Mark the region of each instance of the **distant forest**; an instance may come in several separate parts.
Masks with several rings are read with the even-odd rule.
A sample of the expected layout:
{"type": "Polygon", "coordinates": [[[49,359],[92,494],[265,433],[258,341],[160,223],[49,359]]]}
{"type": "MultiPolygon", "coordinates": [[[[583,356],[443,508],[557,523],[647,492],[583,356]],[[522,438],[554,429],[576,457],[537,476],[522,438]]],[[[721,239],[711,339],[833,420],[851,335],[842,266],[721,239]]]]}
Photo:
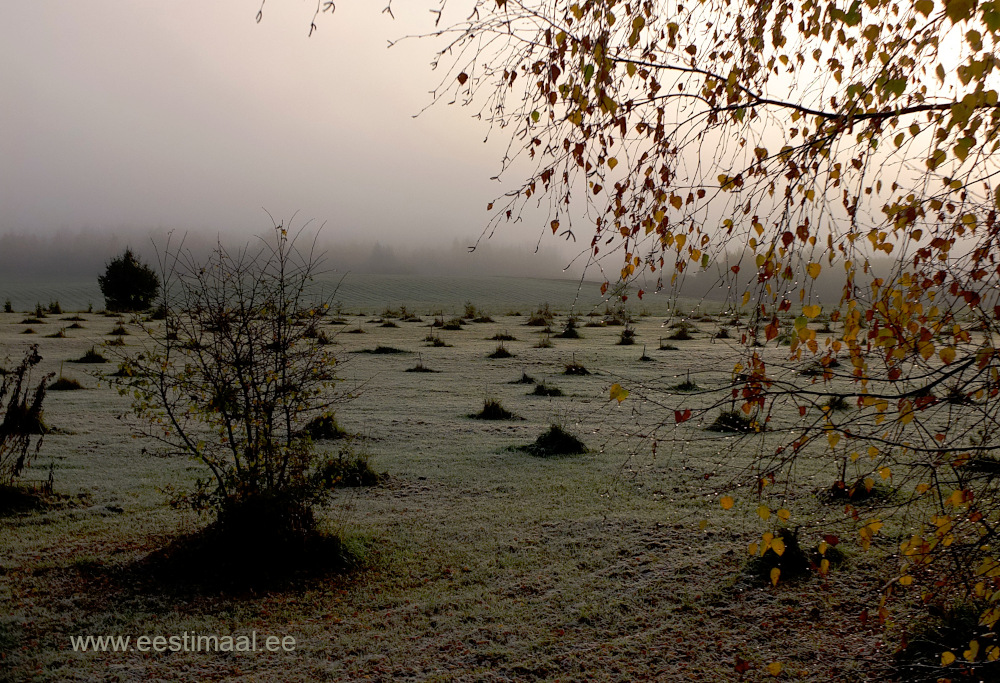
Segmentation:
{"type": "MultiPolygon", "coordinates": [[[[499,245],[483,240],[475,252],[469,253],[468,245],[475,241],[412,245],[377,242],[348,241],[343,243],[321,238],[319,248],[327,252],[327,268],[338,273],[453,276],[463,277],[496,276],[579,279],[584,275],[585,257],[574,259],[575,251],[548,247],[535,254],[531,245],[519,248],[499,245]]],[[[0,234],[0,283],[50,283],[89,280],[102,272],[107,261],[128,246],[155,267],[157,258],[153,240],[160,246],[166,242],[166,234],[132,233],[93,230],[61,233],[45,236],[18,234],[0,234]]],[[[729,254],[724,262],[711,265],[704,271],[686,273],[678,295],[713,301],[725,301],[730,292],[742,292],[746,282],[755,275],[752,257],[729,254]],[[722,274],[738,263],[741,267],[738,281],[725,283],[722,274]]],[[[842,279],[835,268],[826,268],[813,285],[813,301],[835,302],[840,300],[842,279]]],[[[215,245],[215,238],[189,233],[185,241],[196,254],[204,254],[215,245]]],[[[586,269],[585,280],[599,282],[607,278],[614,283],[618,272],[602,272],[598,265],[592,264],[586,269]]],[[[631,288],[654,292],[657,280],[648,277],[631,288]]],[[[232,235],[222,237],[223,244],[243,244],[247,238],[232,235]]]]}

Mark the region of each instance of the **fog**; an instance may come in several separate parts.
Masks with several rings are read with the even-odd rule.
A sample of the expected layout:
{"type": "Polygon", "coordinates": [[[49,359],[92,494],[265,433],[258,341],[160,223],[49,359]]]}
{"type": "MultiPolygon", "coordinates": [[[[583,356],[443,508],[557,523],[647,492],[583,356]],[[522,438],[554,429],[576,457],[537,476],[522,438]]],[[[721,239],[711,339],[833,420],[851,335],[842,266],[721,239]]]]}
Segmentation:
{"type": "MultiPolygon", "coordinates": [[[[512,246],[482,241],[473,253],[468,247],[476,242],[474,237],[414,245],[356,239],[339,240],[320,232],[316,242],[316,254],[320,258],[323,272],[371,274],[455,276],[463,277],[499,275],[550,278],[579,278],[583,271],[580,262],[573,263],[553,250],[533,252],[534,243],[512,246]]],[[[228,250],[251,244],[255,238],[233,233],[211,237],[204,233],[153,233],[86,230],[74,232],[59,232],[52,235],[0,234],[0,283],[37,283],[49,280],[55,281],[96,279],[111,259],[130,247],[145,262],[156,267],[165,249],[180,244],[198,260],[202,260],[221,242],[228,250]]],[[[304,231],[299,242],[301,247],[308,250],[316,233],[304,231]]]]}
{"type": "MultiPolygon", "coordinates": [[[[442,266],[473,273],[484,264],[479,255],[461,257],[486,225],[486,204],[507,189],[495,177],[505,148],[502,136],[485,144],[486,129],[467,108],[443,105],[413,117],[431,102],[430,92],[441,78],[428,67],[440,42],[430,39],[407,40],[388,50],[388,40],[433,30],[433,16],[420,4],[394,6],[395,20],[382,13],[382,3],[339,3],[336,14],[319,16],[316,34],[307,37],[315,3],[268,2],[261,23],[254,22],[260,4],[243,0],[146,2],[36,0],[0,5],[0,122],[0,236],[6,273],[90,272],[135,235],[173,230],[212,238],[219,234],[249,237],[271,226],[263,208],[281,220],[293,215],[325,225],[338,250],[370,268],[433,270],[442,266]],[[392,265],[374,263],[372,253],[381,253],[392,265]]],[[[534,251],[544,220],[506,228],[490,242],[515,274],[527,271],[557,277],[573,252],[551,237],[542,242],[540,259],[522,259],[534,251]]]]}

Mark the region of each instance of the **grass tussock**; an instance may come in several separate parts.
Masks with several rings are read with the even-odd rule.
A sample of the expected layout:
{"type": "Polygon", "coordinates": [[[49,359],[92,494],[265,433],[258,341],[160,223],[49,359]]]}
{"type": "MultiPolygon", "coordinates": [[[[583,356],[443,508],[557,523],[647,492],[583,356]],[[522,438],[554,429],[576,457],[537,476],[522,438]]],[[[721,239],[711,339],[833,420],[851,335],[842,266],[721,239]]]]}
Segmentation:
{"type": "Polygon", "coordinates": [[[64,391],[81,390],[85,388],[80,382],[74,379],[64,377],[60,377],[48,386],[48,390],[55,391],[64,391]]]}
{"type": "Polygon", "coordinates": [[[346,438],[347,434],[338,424],[333,414],[325,414],[316,417],[309,421],[302,431],[314,441],[325,440],[334,440],[346,438]]]}
{"type": "Polygon", "coordinates": [[[844,396],[834,394],[826,401],[821,403],[821,407],[831,411],[845,411],[851,409],[851,404],[846,400],[844,396]]]}
{"type": "Polygon", "coordinates": [[[390,479],[388,472],[379,472],[373,468],[367,454],[355,452],[349,449],[341,449],[335,457],[330,458],[321,466],[319,476],[324,485],[328,488],[354,488],[380,486],[390,479]]]}
{"type": "Polygon", "coordinates": [[[412,352],[394,347],[382,345],[378,345],[373,349],[365,349],[359,352],[364,353],[382,355],[392,355],[407,354],[412,352]]]}
{"type": "Polygon", "coordinates": [[[506,331],[503,332],[498,332],[493,336],[489,338],[489,340],[498,341],[514,341],[517,339],[506,331]]]}
{"type": "Polygon", "coordinates": [[[485,420],[518,420],[523,419],[505,408],[499,400],[495,399],[487,398],[484,402],[483,408],[477,413],[468,414],[470,418],[485,420]]]}
{"type": "Polygon", "coordinates": [[[536,348],[552,348],[553,346],[549,335],[547,334],[537,342],[534,346],[536,348]]]}
{"type": "Polygon", "coordinates": [[[592,373],[583,365],[574,360],[570,363],[565,365],[565,369],[563,374],[577,376],[586,376],[592,373]]]}
{"type": "Polygon", "coordinates": [[[487,358],[494,359],[498,359],[511,358],[516,356],[510,352],[506,349],[502,343],[497,346],[495,351],[487,356],[487,358]]]}
{"type": "Polygon", "coordinates": [[[773,585],[801,580],[808,577],[822,569],[824,559],[826,571],[842,566],[846,558],[843,552],[831,544],[824,542],[816,547],[808,550],[801,547],[797,530],[781,528],[773,532],[774,542],[765,551],[748,562],[743,572],[756,583],[762,585],[773,585]],[[781,549],[780,554],[775,550],[775,546],[781,549]]]}
{"type": "Polygon", "coordinates": [[[626,324],[620,334],[617,345],[628,346],[636,344],[636,330],[628,324],[626,324]]]}
{"type": "Polygon", "coordinates": [[[95,347],[92,346],[84,355],[77,359],[70,360],[69,362],[85,364],[95,364],[108,362],[106,358],[98,352],[97,352],[95,347]]]}
{"type": "Polygon", "coordinates": [[[424,364],[420,358],[414,367],[408,368],[404,372],[427,373],[437,373],[441,371],[432,369],[425,365],[424,364]]]}
{"type": "Polygon", "coordinates": [[[721,412],[713,423],[706,428],[708,431],[724,433],[752,433],[762,431],[762,427],[755,421],[741,411],[737,410],[729,410],[721,412]]]}
{"type": "Polygon", "coordinates": [[[869,476],[860,479],[851,484],[846,484],[841,481],[836,482],[829,488],[821,492],[820,499],[829,503],[838,503],[848,502],[852,504],[857,504],[872,506],[890,502],[896,499],[897,495],[895,489],[869,476]]]}
{"type": "Polygon", "coordinates": [[[535,384],[536,380],[532,377],[528,375],[526,371],[522,371],[521,377],[517,379],[510,382],[512,384],[535,384]]]}
{"type": "Polygon", "coordinates": [[[565,395],[559,387],[549,386],[542,382],[540,382],[535,387],[533,391],[529,395],[548,397],[557,397],[565,395]]]}
{"type": "Polygon", "coordinates": [[[587,452],[587,448],[581,440],[558,425],[553,424],[531,444],[523,446],[519,449],[532,455],[546,457],[583,454],[587,452]]]}

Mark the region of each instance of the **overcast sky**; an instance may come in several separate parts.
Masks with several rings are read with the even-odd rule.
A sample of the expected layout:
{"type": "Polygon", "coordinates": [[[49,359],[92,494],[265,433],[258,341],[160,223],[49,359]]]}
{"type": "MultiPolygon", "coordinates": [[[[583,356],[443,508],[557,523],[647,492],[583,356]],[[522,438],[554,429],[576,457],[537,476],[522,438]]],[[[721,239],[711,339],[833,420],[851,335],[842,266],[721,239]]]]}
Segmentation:
{"type": "MultiPolygon", "coordinates": [[[[340,1],[335,15],[320,15],[316,34],[306,37],[315,5],[310,1],[268,0],[261,23],[254,22],[259,5],[252,0],[68,1],[32,0],[0,3],[0,186],[0,234],[48,235],[85,230],[234,232],[258,233],[270,226],[262,206],[278,219],[292,215],[327,223],[326,234],[351,240],[370,239],[401,246],[473,239],[488,218],[484,206],[505,187],[489,179],[497,173],[505,139],[483,144],[486,128],[461,107],[436,106],[415,119],[440,77],[428,67],[437,43],[425,38],[387,49],[387,40],[433,29],[433,19],[423,2],[395,3],[395,21],[381,13],[382,2],[340,1]]],[[[540,226],[521,226],[500,237],[500,244],[535,246],[540,226]]],[[[552,240],[543,240],[543,251],[557,248],[552,240]]]]}

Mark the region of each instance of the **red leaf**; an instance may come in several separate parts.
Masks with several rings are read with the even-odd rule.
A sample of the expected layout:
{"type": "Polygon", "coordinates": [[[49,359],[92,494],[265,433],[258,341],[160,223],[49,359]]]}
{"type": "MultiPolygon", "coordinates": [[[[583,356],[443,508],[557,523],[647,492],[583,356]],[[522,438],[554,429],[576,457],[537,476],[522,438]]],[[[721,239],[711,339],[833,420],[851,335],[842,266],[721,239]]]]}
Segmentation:
{"type": "Polygon", "coordinates": [[[679,424],[688,420],[691,418],[692,412],[690,409],[686,409],[683,411],[675,410],[674,413],[676,423],[679,424]]]}
{"type": "Polygon", "coordinates": [[[735,659],[735,663],[734,668],[737,673],[742,674],[749,670],[751,667],[749,661],[743,660],[738,654],[735,659]]]}
{"type": "Polygon", "coordinates": [[[734,274],[738,274],[740,268],[737,264],[736,266],[732,266],[730,269],[734,274]]]}
{"type": "Polygon", "coordinates": [[[799,406],[798,408],[800,416],[805,416],[807,411],[807,410],[806,406],[799,406]]]}
{"type": "Polygon", "coordinates": [[[823,537],[824,541],[831,546],[836,546],[840,541],[839,537],[832,535],[828,534],[823,537]]]}

